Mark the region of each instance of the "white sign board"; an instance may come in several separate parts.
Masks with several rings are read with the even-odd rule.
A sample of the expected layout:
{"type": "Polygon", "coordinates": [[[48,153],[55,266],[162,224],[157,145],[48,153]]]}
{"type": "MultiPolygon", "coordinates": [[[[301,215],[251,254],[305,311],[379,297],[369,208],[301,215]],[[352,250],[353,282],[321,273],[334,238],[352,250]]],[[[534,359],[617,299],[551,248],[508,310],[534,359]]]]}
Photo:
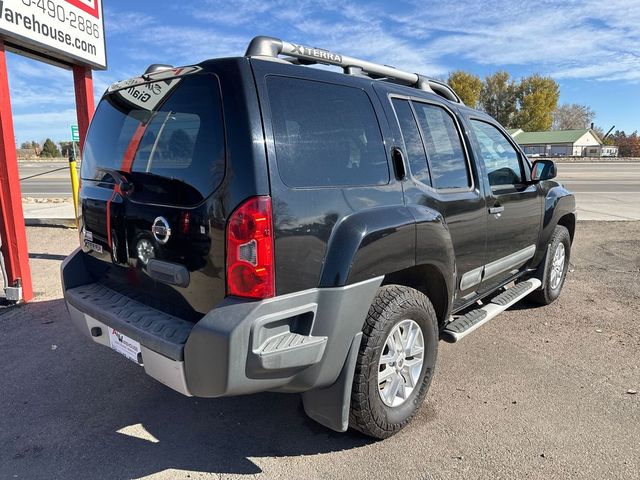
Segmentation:
{"type": "Polygon", "coordinates": [[[9,45],[18,48],[23,47],[31,52],[40,53],[65,63],[78,64],[85,64],[97,69],[105,69],[107,65],[102,4],[102,0],[0,0],[0,34],[9,45]]]}

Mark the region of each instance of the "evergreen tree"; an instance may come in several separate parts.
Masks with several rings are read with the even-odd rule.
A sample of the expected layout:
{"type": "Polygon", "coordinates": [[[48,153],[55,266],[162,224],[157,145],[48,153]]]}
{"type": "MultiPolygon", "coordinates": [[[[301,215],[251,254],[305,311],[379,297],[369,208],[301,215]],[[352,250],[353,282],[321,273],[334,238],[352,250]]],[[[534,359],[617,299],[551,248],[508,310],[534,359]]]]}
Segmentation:
{"type": "Polygon", "coordinates": [[[42,157],[60,157],[61,154],[57,146],[51,139],[47,138],[44,143],[40,155],[42,157]]]}

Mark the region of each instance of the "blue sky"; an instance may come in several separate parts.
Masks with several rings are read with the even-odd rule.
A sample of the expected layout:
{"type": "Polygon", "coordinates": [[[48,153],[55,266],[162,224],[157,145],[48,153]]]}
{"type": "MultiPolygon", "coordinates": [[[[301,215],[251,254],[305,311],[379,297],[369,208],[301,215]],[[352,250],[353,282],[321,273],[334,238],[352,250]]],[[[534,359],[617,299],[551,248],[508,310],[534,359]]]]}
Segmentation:
{"type": "MultiPolygon", "coordinates": [[[[96,100],[110,83],[141,74],[149,63],[191,64],[212,57],[242,55],[250,39],[257,34],[270,35],[434,76],[445,76],[452,70],[461,69],[483,76],[504,68],[517,78],[536,72],[556,78],[561,88],[560,102],[587,104],[596,112],[596,124],[606,129],[613,125],[628,132],[640,129],[640,0],[496,1],[467,0],[445,1],[392,1],[264,0],[180,0],[105,0],[105,21],[109,70],[94,73],[96,100]]],[[[17,142],[49,136],[59,141],[69,138],[69,124],[76,123],[71,72],[9,53],[8,65],[17,142]]]]}

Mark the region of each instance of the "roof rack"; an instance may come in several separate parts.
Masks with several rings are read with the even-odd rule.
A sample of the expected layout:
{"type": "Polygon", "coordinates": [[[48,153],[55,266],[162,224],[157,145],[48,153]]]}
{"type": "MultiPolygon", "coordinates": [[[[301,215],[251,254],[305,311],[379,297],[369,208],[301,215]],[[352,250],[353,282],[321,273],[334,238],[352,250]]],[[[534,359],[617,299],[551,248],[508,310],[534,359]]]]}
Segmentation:
{"type": "Polygon", "coordinates": [[[287,56],[282,60],[301,65],[320,64],[331,65],[341,67],[346,75],[365,76],[378,80],[386,80],[396,83],[417,88],[421,90],[437,94],[453,102],[463,103],[453,89],[446,84],[429,78],[420,74],[404,71],[391,66],[383,65],[343,55],[323,49],[309,47],[266,36],[257,36],[252,39],[244,56],[249,57],[264,57],[274,59],[281,55],[287,56]]]}

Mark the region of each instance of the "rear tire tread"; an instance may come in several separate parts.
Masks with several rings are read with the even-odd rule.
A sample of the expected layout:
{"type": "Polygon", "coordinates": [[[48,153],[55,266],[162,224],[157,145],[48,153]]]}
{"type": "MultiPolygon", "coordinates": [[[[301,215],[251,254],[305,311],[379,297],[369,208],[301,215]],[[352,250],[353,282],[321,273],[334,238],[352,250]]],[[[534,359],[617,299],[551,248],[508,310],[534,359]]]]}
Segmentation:
{"type": "Polygon", "coordinates": [[[364,434],[381,439],[389,437],[396,433],[409,423],[416,414],[430,383],[430,379],[422,382],[420,389],[412,401],[417,404],[410,415],[401,422],[391,423],[375,415],[376,410],[370,405],[368,373],[373,363],[379,362],[373,351],[376,347],[379,337],[386,334],[386,326],[399,306],[412,307],[424,310],[429,317],[435,321],[431,322],[434,331],[434,335],[438,335],[437,317],[434,309],[428,298],[420,292],[411,288],[398,285],[386,285],[381,287],[371,305],[364,324],[362,341],[356,365],[350,406],[349,423],[350,427],[364,434]]]}

